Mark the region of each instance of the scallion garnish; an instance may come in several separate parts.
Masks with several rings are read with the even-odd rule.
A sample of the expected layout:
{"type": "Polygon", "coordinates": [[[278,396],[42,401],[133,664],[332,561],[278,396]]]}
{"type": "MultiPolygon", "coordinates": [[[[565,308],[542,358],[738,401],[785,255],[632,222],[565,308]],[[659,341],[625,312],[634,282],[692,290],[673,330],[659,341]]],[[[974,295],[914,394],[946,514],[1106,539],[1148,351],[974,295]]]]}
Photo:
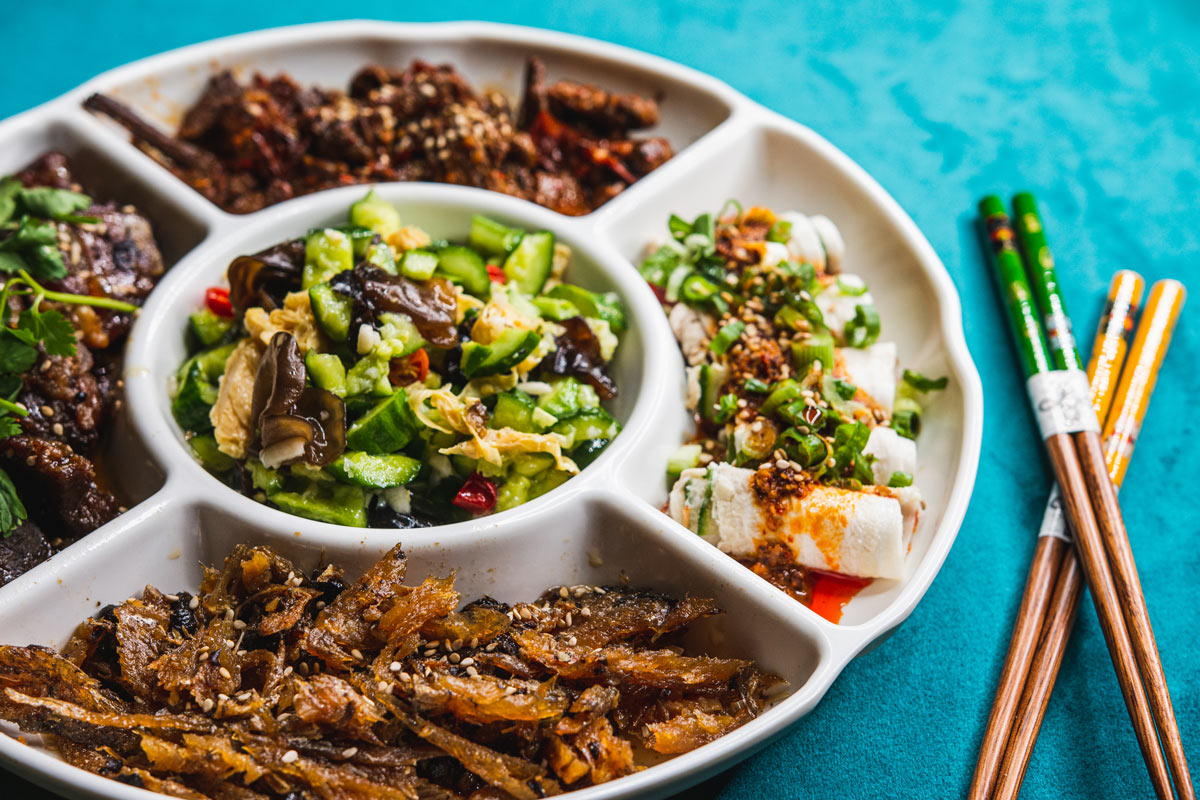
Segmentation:
{"type": "Polygon", "coordinates": [[[881,325],[878,310],[872,305],[867,304],[856,306],[854,318],[845,324],[844,335],[846,342],[851,346],[857,348],[865,348],[874,343],[879,337],[881,325]]]}
{"type": "Polygon", "coordinates": [[[720,356],[727,352],[732,345],[740,338],[746,327],[745,323],[740,320],[735,320],[726,324],[719,330],[710,343],[709,348],[715,355],[720,356]]]}

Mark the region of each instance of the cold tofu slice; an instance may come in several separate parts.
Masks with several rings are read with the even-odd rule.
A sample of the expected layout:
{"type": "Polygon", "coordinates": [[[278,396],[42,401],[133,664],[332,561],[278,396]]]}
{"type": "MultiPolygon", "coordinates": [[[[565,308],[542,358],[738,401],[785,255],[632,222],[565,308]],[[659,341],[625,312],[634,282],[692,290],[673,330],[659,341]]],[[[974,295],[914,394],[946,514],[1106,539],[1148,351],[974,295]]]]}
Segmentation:
{"type": "Polygon", "coordinates": [[[752,486],[753,471],[725,464],[686,470],[672,489],[669,506],[672,517],[734,557],[753,557],[760,543],[781,542],[788,546],[801,566],[859,577],[898,579],[903,576],[908,544],[901,502],[892,490],[865,493],[816,485],[801,497],[786,499],[780,516],[770,515],[759,502],[752,486]]]}
{"type": "Polygon", "coordinates": [[[867,394],[876,405],[891,415],[896,391],[896,376],[898,361],[897,345],[892,342],[880,342],[865,348],[839,348],[837,352],[839,365],[845,371],[847,380],[867,394]]]}

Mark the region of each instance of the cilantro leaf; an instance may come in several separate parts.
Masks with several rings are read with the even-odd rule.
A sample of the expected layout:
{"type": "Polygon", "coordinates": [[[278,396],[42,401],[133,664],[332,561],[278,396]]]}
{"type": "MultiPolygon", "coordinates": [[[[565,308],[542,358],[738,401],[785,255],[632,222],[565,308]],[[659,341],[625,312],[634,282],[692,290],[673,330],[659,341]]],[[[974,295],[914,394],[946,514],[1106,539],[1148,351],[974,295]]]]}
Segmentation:
{"type": "Polygon", "coordinates": [[[74,327],[60,312],[53,310],[42,312],[26,309],[19,314],[17,331],[28,333],[36,341],[40,339],[48,355],[71,356],[76,353],[76,340],[74,327]]]}
{"type": "Polygon", "coordinates": [[[57,239],[57,230],[53,222],[35,219],[24,215],[19,221],[19,226],[12,236],[0,243],[0,247],[6,250],[20,250],[39,245],[54,245],[57,239]]]}
{"type": "Polygon", "coordinates": [[[14,273],[27,267],[25,260],[17,253],[0,250],[0,272],[7,273],[14,273]]]}
{"type": "Polygon", "coordinates": [[[8,176],[0,180],[0,225],[6,222],[14,215],[16,208],[16,196],[22,187],[22,183],[13,176],[8,176]]]}
{"type": "Polygon", "coordinates": [[[10,401],[14,401],[22,386],[23,382],[19,375],[11,374],[0,375],[0,398],[10,401]]]}
{"type": "Polygon", "coordinates": [[[0,251],[11,255],[17,255],[17,260],[7,256],[0,265],[0,270],[10,272],[24,268],[37,278],[56,279],[66,276],[67,272],[57,245],[57,228],[53,222],[23,216],[20,220],[17,230],[9,237],[0,241],[0,251]],[[19,260],[21,266],[16,266],[19,260]]]}
{"type": "Polygon", "coordinates": [[[54,280],[67,276],[67,270],[63,261],[61,253],[55,245],[39,245],[25,252],[25,258],[30,274],[36,278],[54,280]]]}
{"type": "Polygon", "coordinates": [[[6,472],[0,469],[0,531],[6,536],[21,524],[27,517],[27,511],[18,496],[15,488],[6,472]]]}
{"type": "Polygon", "coordinates": [[[73,191],[44,186],[18,190],[16,198],[17,202],[27,214],[44,218],[57,219],[90,206],[92,201],[89,196],[73,191]]]}
{"type": "Polygon", "coordinates": [[[0,439],[6,438],[19,435],[24,432],[19,423],[18,419],[10,415],[0,416],[0,439]]]}
{"type": "Polygon", "coordinates": [[[38,354],[35,347],[24,341],[10,329],[3,329],[3,333],[8,335],[0,336],[0,372],[17,373],[22,373],[29,369],[36,361],[38,354]]]}

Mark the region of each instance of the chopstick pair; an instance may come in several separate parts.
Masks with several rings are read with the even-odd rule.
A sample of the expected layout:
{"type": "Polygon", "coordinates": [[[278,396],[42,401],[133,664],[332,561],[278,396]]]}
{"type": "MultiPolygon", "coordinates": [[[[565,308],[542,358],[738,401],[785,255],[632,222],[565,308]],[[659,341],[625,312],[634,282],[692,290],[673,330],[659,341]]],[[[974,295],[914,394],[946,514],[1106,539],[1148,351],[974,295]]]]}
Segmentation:
{"type": "MultiPolygon", "coordinates": [[[[1120,369],[1126,343],[1123,336],[1112,332],[1118,325],[1126,332],[1144,284],[1137,274],[1124,270],[1113,277],[1109,297],[1111,311],[1106,315],[1089,366],[1094,406],[1104,422],[1105,459],[1113,484],[1119,489],[1126,472],[1138,430],[1145,415],[1153,388],[1186,294],[1181,283],[1171,280],[1158,281],[1152,288],[1124,369],[1120,369]],[[1106,368],[1122,371],[1113,401],[1112,381],[1103,377],[1106,368]]],[[[1017,797],[1064,653],[1083,588],[1083,579],[1075,552],[1068,548],[1060,565],[1052,597],[1042,625],[1041,641],[1028,667],[1028,674],[1000,768],[993,797],[997,800],[1017,797]]],[[[1051,495],[1040,536],[1066,536],[1065,521],[1056,505],[1057,488],[1051,495]]]]}
{"type": "MultiPolygon", "coordinates": [[[[1019,194],[1014,203],[1029,265],[1028,278],[1015,244],[1016,235],[999,198],[987,197],[979,205],[988,247],[1005,298],[1030,397],[1061,493],[1063,509],[1075,537],[1076,562],[1087,580],[1133,724],[1157,796],[1170,799],[1172,777],[1181,797],[1194,798],[1191,780],[1112,480],[1106,468],[1097,415],[1089,399],[1090,385],[1082,369],[1033,197],[1019,194]],[[1035,310],[1035,294],[1050,333],[1049,346],[1035,310]],[[1157,744],[1160,734],[1170,763],[1170,771],[1157,744]]],[[[1036,553],[985,742],[971,796],[987,797],[999,758],[996,743],[1006,736],[1043,624],[1054,581],[1066,557],[1067,545],[1043,536],[1036,553]]],[[[1028,763],[1019,743],[1014,742],[1014,759],[1028,763]]],[[[1037,723],[1020,729],[1036,735],[1037,723]]]]}

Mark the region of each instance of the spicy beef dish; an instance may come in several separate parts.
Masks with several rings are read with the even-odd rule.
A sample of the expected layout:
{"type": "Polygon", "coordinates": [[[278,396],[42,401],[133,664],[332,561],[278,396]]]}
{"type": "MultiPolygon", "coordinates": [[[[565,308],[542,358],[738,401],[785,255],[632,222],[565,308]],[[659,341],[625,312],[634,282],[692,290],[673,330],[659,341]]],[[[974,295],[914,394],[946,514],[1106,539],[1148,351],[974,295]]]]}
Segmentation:
{"type": "Polygon", "coordinates": [[[0,646],[0,716],[45,739],[70,764],[127,784],[182,798],[538,798],[609,781],[705,744],[760,714],[767,689],[780,683],[747,660],[689,654],[674,641],[690,624],[720,612],[711,599],[678,599],[622,587],[557,586],[528,603],[506,605],[487,596],[461,607],[453,576],[405,585],[406,558],[397,546],[351,584],[336,566],[319,566],[308,573],[269,548],[239,545],[220,568],[207,568],[198,595],[162,593],[153,587],[84,621],[59,654],[44,647],[0,646]]]}
{"type": "Polygon", "coordinates": [[[881,340],[881,319],[865,280],[844,271],[845,245],[836,225],[826,217],[730,205],[721,214],[704,214],[690,222],[673,215],[668,224],[671,237],[643,262],[642,271],[659,296],[687,364],[687,407],[696,414],[696,439],[680,448],[668,465],[670,516],[834,622],[840,618],[843,604],[872,579],[900,579],[924,501],[915,482],[923,395],[945,387],[947,380],[899,370],[896,343],[881,340]]]}
{"type": "Polygon", "coordinates": [[[0,534],[0,585],[7,583],[79,537],[108,522],[123,511],[97,460],[109,421],[121,404],[121,351],[136,312],[165,270],[150,224],[132,205],[94,200],[76,180],[66,155],[51,151],[14,176],[0,180],[0,267],[4,280],[0,295],[6,323],[0,330],[0,534]]]}
{"type": "Polygon", "coordinates": [[[167,135],[109,96],[93,95],[84,103],[87,108],[110,116],[129,130],[138,146],[215,204],[232,213],[248,213],[303,194],[346,184],[397,181],[433,181],[480,187],[527,199],[564,214],[579,215],[590,212],[672,157],[671,145],[662,137],[633,137],[630,133],[657,125],[660,109],[655,98],[612,93],[597,87],[564,80],[547,85],[543,63],[533,56],[527,61],[523,93],[515,107],[498,91],[477,91],[450,65],[435,66],[417,59],[402,72],[370,64],[352,78],[347,92],[298,85],[289,75],[255,76],[243,85],[226,69],[211,78],[198,101],[186,113],[174,138],[167,135]]]}
{"type": "Polygon", "coordinates": [[[248,496],[298,516],[355,527],[411,528],[446,523],[513,508],[556,488],[597,457],[621,429],[602,404],[616,397],[618,386],[606,372],[627,322],[619,297],[569,283],[571,251],[548,231],[521,231],[477,214],[462,242],[435,241],[421,229],[403,223],[396,208],[370,193],[349,209],[349,226],[311,230],[306,236],[233,261],[227,270],[230,288],[212,287],[189,323],[193,352],[178,371],[172,409],[196,456],[209,471],[248,496]]]}

